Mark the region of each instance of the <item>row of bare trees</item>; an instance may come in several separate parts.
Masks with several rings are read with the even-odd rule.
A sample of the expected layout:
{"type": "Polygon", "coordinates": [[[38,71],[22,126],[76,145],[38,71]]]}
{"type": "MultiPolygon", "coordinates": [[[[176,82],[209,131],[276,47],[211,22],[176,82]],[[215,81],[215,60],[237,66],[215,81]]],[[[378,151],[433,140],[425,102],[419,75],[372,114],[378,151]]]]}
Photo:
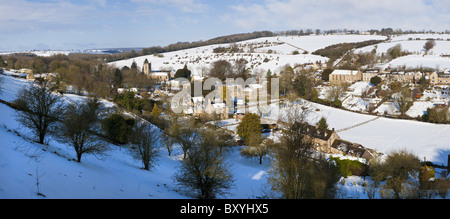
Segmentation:
{"type": "MultiPolygon", "coordinates": [[[[179,172],[174,176],[175,182],[188,191],[195,191],[192,195],[204,199],[215,198],[219,195],[227,193],[233,184],[234,180],[230,172],[228,163],[224,161],[229,147],[233,145],[233,137],[222,129],[213,129],[203,128],[201,124],[194,120],[178,117],[173,119],[170,127],[163,132],[145,120],[136,121],[126,142],[130,147],[130,154],[142,163],[143,169],[148,170],[155,166],[160,155],[160,148],[164,143],[170,149],[175,144],[181,145],[184,155],[180,162],[179,172]]],[[[98,98],[87,98],[82,102],[71,104],[63,101],[61,97],[51,91],[49,82],[39,81],[21,90],[14,104],[17,109],[17,120],[34,134],[38,142],[42,144],[47,143],[47,136],[52,135],[60,142],[74,149],[76,153],[76,161],[81,162],[82,156],[86,154],[93,154],[97,156],[105,156],[110,149],[110,145],[102,132],[102,108],[98,98]]]]}

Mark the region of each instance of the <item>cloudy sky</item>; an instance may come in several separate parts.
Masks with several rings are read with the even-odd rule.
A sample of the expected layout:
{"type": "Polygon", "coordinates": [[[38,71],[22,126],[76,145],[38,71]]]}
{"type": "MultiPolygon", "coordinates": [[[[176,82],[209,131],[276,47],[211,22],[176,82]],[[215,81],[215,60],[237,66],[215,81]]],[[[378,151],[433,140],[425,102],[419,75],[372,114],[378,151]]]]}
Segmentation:
{"type": "Polygon", "coordinates": [[[407,30],[428,30],[441,31],[450,30],[450,0],[288,0],[0,0],[0,51],[11,51],[37,49],[61,49],[65,50],[78,49],[163,46],[181,41],[186,42],[205,40],[224,35],[266,30],[275,31],[307,29],[347,29],[362,30],[388,28],[407,30]]]}

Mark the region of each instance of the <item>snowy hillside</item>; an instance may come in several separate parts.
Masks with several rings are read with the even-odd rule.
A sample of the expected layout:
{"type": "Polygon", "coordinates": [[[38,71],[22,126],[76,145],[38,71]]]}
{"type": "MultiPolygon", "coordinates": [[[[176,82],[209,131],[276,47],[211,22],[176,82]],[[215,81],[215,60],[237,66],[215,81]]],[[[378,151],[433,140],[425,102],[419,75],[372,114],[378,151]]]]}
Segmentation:
{"type": "Polygon", "coordinates": [[[385,42],[355,50],[354,53],[366,52],[370,52],[375,49],[378,55],[386,54],[389,49],[400,43],[402,50],[412,53],[411,55],[400,57],[389,62],[385,67],[389,66],[394,67],[401,67],[405,66],[408,68],[426,67],[436,69],[444,70],[450,68],[450,58],[441,57],[444,55],[450,55],[450,34],[407,34],[394,37],[388,42],[385,42]],[[436,44],[426,55],[423,47],[427,41],[427,39],[435,39],[436,44]]]}
{"type": "MultiPolygon", "coordinates": [[[[182,150],[176,148],[172,156],[168,158],[166,149],[161,149],[159,160],[154,170],[146,171],[141,169],[141,163],[133,159],[129,153],[127,148],[111,145],[111,149],[106,157],[97,157],[90,155],[84,156],[81,164],[72,160],[77,157],[74,150],[53,140],[49,141],[48,146],[35,143],[26,136],[31,136],[29,130],[20,126],[15,119],[16,111],[3,104],[0,104],[0,198],[44,198],[37,195],[37,188],[36,183],[39,179],[39,192],[49,198],[109,198],[120,199],[124,198],[177,199],[185,199],[190,197],[177,192],[178,187],[174,185],[173,178],[179,164],[178,156],[182,156],[182,150]]],[[[257,161],[244,159],[240,157],[239,153],[236,148],[229,157],[229,161],[232,165],[232,173],[236,179],[235,186],[231,191],[230,195],[223,198],[234,198],[245,199],[260,196],[266,182],[264,174],[268,169],[268,162],[264,161],[263,165],[259,165],[257,161]]],[[[4,80],[3,91],[0,95],[0,99],[10,101],[14,100],[17,92],[23,86],[28,86],[30,82],[20,79],[0,75],[4,80]]],[[[74,95],[65,96],[71,101],[76,101],[84,98],[74,95]]]]}
{"type": "Polygon", "coordinates": [[[152,63],[152,69],[156,70],[165,69],[181,69],[186,64],[191,71],[196,75],[206,74],[206,71],[214,61],[221,60],[226,60],[231,62],[243,58],[248,61],[247,68],[249,68],[254,72],[259,70],[266,71],[270,69],[273,72],[278,73],[278,69],[288,64],[292,66],[299,64],[306,64],[318,62],[324,63],[328,61],[328,58],[310,54],[319,49],[335,44],[349,42],[358,42],[370,40],[383,40],[387,37],[370,35],[320,35],[316,36],[266,37],[234,43],[242,49],[244,53],[213,53],[213,49],[219,47],[228,47],[232,44],[222,44],[206,46],[196,48],[164,53],[159,56],[149,55],[109,63],[119,68],[126,66],[130,67],[134,60],[140,70],[145,59],[152,63]],[[293,51],[297,51],[300,53],[293,56],[293,51]],[[306,50],[309,54],[301,54],[306,50]],[[267,62],[263,62],[267,58],[267,62]],[[254,50],[252,53],[251,48],[254,50]]]}

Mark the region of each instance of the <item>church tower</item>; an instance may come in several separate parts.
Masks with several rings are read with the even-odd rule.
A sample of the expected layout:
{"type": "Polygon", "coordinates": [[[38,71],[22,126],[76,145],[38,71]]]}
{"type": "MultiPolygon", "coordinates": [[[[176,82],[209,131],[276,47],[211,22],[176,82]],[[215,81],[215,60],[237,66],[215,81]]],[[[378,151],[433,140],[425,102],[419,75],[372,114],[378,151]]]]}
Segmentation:
{"type": "Polygon", "coordinates": [[[149,63],[149,62],[146,58],[143,65],[143,73],[147,75],[148,76],[150,75],[152,70],[151,69],[151,63],[149,63]]]}

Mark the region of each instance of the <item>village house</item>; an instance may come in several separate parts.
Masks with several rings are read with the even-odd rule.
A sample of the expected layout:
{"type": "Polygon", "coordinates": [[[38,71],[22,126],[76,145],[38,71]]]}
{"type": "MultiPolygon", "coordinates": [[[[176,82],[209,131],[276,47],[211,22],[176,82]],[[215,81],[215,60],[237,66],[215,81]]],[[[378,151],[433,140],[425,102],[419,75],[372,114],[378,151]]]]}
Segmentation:
{"type": "Polygon", "coordinates": [[[435,85],[446,85],[450,84],[450,74],[442,73],[432,72],[429,77],[430,79],[430,84],[435,85]]]}
{"type": "Polygon", "coordinates": [[[150,72],[150,77],[158,83],[167,82],[170,80],[170,76],[168,72],[152,72],[151,74],[150,72]]]}
{"type": "Polygon", "coordinates": [[[37,78],[41,78],[48,81],[52,81],[55,76],[56,78],[56,74],[54,73],[46,73],[38,74],[28,73],[26,77],[27,80],[35,80],[37,78]]]}
{"type": "Polygon", "coordinates": [[[320,128],[316,125],[317,126],[306,124],[304,129],[302,130],[303,134],[304,134],[312,138],[315,146],[317,150],[323,152],[328,153],[332,153],[332,145],[336,139],[340,139],[340,138],[337,134],[334,129],[331,130],[320,128]]]}
{"type": "Polygon", "coordinates": [[[371,78],[379,75],[379,71],[377,70],[367,70],[362,73],[362,81],[366,82],[370,82],[371,78]]]}
{"type": "Polygon", "coordinates": [[[395,71],[388,74],[388,80],[391,81],[397,81],[403,83],[408,83],[413,82],[413,81],[415,77],[415,73],[413,72],[395,71]]]}
{"type": "Polygon", "coordinates": [[[329,76],[329,80],[330,84],[339,84],[345,82],[351,83],[355,82],[360,81],[363,79],[362,72],[359,70],[334,70],[329,76]]]}
{"type": "Polygon", "coordinates": [[[367,160],[374,158],[372,150],[366,148],[359,144],[354,143],[341,139],[337,134],[334,129],[327,129],[319,128],[318,125],[315,126],[307,124],[306,125],[302,132],[306,135],[312,138],[314,144],[316,149],[321,152],[333,154],[341,154],[353,156],[366,159],[367,160]]]}
{"type": "Polygon", "coordinates": [[[337,139],[333,142],[332,147],[332,153],[336,153],[349,155],[357,157],[367,159],[365,160],[370,160],[374,158],[374,157],[370,151],[362,146],[362,145],[354,143],[340,139],[337,139]]]}
{"type": "Polygon", "coordinates": [[[417,72],[415,72],[414,77],[414,82],[419,82],[422,78],[426,76],[425,74],[419,71],[417,72]]]}
{"type": "Polygon", "coordinates": [[[20,69],[18,73],[27,74],[32,74],[33,72],[33,70],[31,69],[25,68],[21,68],[23,69],[20,69]]]}

